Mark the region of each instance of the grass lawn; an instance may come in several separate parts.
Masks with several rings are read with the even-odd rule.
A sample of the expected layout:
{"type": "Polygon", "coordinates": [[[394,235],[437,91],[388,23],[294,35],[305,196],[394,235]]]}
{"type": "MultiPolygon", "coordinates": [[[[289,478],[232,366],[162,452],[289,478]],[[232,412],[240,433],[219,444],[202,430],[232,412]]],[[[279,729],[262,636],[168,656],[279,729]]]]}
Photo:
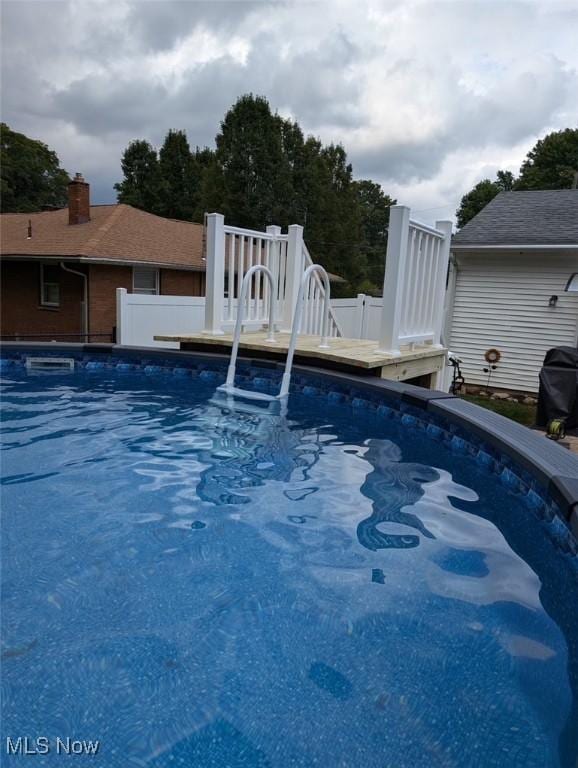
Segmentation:
{"type": "Polygon", "coordinates": [[[510,402],[490,399],[473,395],[464,395],[463,399],[485,408],[491,410],[526,426],[532,427],[535,423],[536,413],[536,407],[532,405],[527,405],[520,403],[510,402]]]}

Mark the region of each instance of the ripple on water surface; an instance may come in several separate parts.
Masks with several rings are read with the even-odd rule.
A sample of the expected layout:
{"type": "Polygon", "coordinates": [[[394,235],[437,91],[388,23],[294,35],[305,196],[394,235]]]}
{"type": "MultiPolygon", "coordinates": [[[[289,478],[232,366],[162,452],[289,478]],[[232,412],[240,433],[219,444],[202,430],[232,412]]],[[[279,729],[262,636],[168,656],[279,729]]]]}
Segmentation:
{"type": "MultiPolygon", "coordinates": [[[[288,417],[233,410],[214,401],[212,381],[101,372],[31,377],[12,368],[3,381],[2,665],[3,737],[38,736],[100,740],[99,754],[76,762],[106,768],[132,766],[384,768],[477,767],[574,768],[577,755],[578,637],[578,590],[573,572],[555,551],[522,497],[497,482],[488,469],[450,451],[428,434],[405,430],[401,421],[381,419],[312,397],[291,398],[288,417]]],[[[62,765],[54,749],[35,758],[37,765],[62,765]]],[[[30,757],[11,755],[8,764],[28,766],[30,757]]]]}

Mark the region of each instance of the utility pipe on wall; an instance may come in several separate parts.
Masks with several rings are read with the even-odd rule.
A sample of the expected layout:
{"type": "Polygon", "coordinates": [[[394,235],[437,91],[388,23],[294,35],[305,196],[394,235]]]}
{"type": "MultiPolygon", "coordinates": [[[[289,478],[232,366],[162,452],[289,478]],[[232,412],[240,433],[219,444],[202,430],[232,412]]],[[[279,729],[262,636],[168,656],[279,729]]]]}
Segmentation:
{"type": "Polygon", "coordinates": [[[442,345],[449,348],[451,341],[451,337],[453,322],[453,317],[458,270],[458,264],[454,254],[450,252],[447,280],[444,301],[444,312],[442,330],[442,345]]]}
{"type": "Polygon", "coordinates": [[[88,276],[84,273],[66,266],[64,262],[60,262],[60,267],[67,272],[83,278],[83,290],[82,313],[82,333],[85,338],[85,342],[89,342],[88,329],[88,276]]]}

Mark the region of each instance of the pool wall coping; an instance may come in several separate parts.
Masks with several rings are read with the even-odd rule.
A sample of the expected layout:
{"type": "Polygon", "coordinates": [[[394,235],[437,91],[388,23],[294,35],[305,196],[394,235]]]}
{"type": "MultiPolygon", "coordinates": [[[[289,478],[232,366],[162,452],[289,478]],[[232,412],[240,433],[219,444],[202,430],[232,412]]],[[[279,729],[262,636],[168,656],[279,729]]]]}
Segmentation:
{"type": "MultiPolygon", "coordinates": [[[[294,365],[293,370],[298,373],[335,381],[363,391],[386,394],[390,398],[421,409],[469,431],[495,448],[509,456],[522,467],[535,475],[558,505],[574,535],[578,538],[578,459],[567,450],[526,427],[498,414],[463,400],[449,393],[426,389],[407,383],[322,369],[313,365],[294,365]]],[[[140,357],[170,359],[204,359],[222,362],[230,359],[227,354],[144,347],[128,347],[110,344],[87,344],[52,342],[3,342],[0,349],[11,351],[43,351],[117,355],[125,357],[140,357]]],[[[248,355],[242,358],[243,362],[258,368],[284,369],[284,362],[257,360],[248,355]]]]}

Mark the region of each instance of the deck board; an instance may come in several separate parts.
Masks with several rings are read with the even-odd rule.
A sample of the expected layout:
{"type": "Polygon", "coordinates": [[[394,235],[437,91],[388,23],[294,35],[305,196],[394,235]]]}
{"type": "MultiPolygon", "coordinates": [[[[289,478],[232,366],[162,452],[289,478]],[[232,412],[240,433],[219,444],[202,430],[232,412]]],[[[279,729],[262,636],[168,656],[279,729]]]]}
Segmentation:
{"type": "MultiPolygon", "coordinates": [[[[319,349],[320,336],[299,335],[296,348],[296,356],[313,358],[322,364],[324,360],[366,369],[382,368],[421,359],[438,358],[445,355],[446,350],[429,344],[402,347],[400,356],[389,355],[378,351],[378,342],[374,341],[339,337],[329,339],[329,349],[319,349]]],[[[267,334],[265,331],[241,333],[240,348],[244,350],[265,351],[285,355],[288,350],[291,335],[287,333],[276,333],[276,344],[266,341],[267,334]]],[[[233,343],[233,334],[213,335],[198,333],[197,334],[167,335],[155,335],[155,341],[167,341],[185,344],[216,346],[231,348],[233,343]]]]}

